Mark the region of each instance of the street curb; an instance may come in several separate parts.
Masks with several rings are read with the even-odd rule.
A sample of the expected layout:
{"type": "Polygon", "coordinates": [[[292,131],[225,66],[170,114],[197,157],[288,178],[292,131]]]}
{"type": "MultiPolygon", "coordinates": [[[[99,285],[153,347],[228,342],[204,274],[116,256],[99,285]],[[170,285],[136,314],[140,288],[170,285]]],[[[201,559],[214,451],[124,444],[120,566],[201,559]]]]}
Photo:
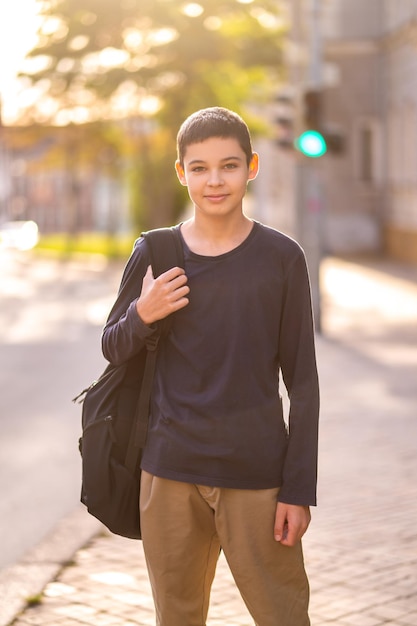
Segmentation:
{"type": "Polygon", "coordinates": [[[9,626],[21,611],[27,606],[28,600],[41,594],[48,583],[55,579],[62,568],[70,562],[77,551],[104,529],[103,525],[97,520],[86,512],[83,506],[79,505],[76,509],[58,523],[49,535],[36,546],[29,551],[19,562],[0,571],[0,626],[9,626]]]}

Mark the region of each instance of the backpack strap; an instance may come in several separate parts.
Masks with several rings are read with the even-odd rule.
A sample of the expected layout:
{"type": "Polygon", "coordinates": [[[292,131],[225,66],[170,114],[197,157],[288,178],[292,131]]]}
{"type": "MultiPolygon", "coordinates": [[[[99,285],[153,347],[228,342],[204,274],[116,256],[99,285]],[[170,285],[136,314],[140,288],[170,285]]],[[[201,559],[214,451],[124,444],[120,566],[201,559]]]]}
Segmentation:
{"type": "MultiPolygon", "coordinates": [[[[160,337],[167,335],[173,318],[169,316],[158,323],[158,331],[146,343],[146,351],[145,365],[137,407],[135,412],[135,416],[125,460],[125,465],[132,473],[136,470],[141,450],[145,446],[148,424],[150,400],[160,337]]],[[[154,277],[158,276],[173,267],[184,267],[183,249],[179,233],[179,226],[174,227],[155,229],[142,234],[147,244],[154,277]]]]}
{"type": "MultiPolygon", "coordinates": [[[[175,266],[184,268],[184,260],[183,249],[179,231],[179,226],[172,226],[174,227],[156,229],[142,233],[147,245],[154,278],[155,278],[175,266]]],[[[160,336],[165,336],[168,334],[172,321],[171,315],[156,323],[159,332],[155,334],[158,340],[160,336]]],[[[152,351],[153,347],[151,344],[150,348],[152,351]]]]}
{"type": "Polygon", "coordinates": [[[169,269],[176,266],[184,268],[184,260],[182,244],[179,232],[179,226],[172,226],[174,227],[156,229],[141,233],[145,239],[147,244],[154,277],[155,278],[169,269]]]}

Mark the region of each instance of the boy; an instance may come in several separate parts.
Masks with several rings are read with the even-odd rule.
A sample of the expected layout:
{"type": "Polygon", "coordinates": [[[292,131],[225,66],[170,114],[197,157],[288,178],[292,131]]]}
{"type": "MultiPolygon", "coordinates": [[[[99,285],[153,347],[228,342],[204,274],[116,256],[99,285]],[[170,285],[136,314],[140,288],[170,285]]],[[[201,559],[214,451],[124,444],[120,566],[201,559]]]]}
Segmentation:
{"type": "Polygon", "coordinates": [[[257,177],[259,156],[253,152],[248,127],[237,114],[217,106],[193,113],[182,125],[178,134],[177,174],[181,184],[187,186],[194,209],[193,216],[179,226],[184,251],[185,269],[173,268],[154,280],[143,238],[138,239],[116,302],[103,332],[103,354],[112,363],[122,363],[140,350],[154,330],[154,323],[175,312],[169,336],[161,343],[155,377],[147,442],[142,458],[141,519],[143,543],[159,626],[205,626],[216,561],[222,548],[247,608],[258,626],[308,626],[308,586],[300,541],[310,522],[309,505],[315,505],[319,395],[308,275],[304,255],[297,243],[281,233],[248,218],[242,208],[248,181],[257,177]],[[285,425],[278,387],[279,369],[290,397],[289,429],[285,425]],[[133,267],[144,276],[141,293],[131,280],[133,267]]]}

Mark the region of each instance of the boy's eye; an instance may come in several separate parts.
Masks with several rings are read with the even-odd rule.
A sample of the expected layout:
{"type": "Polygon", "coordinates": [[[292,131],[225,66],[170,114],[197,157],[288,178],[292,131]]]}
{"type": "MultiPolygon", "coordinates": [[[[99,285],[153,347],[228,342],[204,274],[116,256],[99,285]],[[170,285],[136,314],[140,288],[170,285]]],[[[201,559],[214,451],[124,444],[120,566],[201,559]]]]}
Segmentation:
{"type": "MultiPolygon", "coordinates": [[[[206,171],[207,170],[206,166],[200,165],[196,165],[191,167],[191,172],[196,173],[201,173],[206,171]]],[[[239,164],[232,162],[222,165],[223,169],[228,170],[233,170],[237,168],[239,164]]]]}

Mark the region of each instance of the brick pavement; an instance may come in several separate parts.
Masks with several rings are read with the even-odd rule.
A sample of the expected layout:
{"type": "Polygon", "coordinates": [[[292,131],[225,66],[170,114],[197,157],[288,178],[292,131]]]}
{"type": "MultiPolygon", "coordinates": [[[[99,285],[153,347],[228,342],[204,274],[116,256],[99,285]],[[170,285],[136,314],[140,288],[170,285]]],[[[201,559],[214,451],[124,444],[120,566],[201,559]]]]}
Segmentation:
{"type": "MultiPolygon", "coordinates": [[[[325,333],[317,342],[323,405],[320,436],[320,463],[319,506],[313,510],[312,524],[304,540],[304,551],[311,584],[311,626],[417,626],[417,339],[417,283],[397,276],[393,270],[339,261],[323,263],[324,300],[323,305],[323,326],[325,333]]],[[[13,626],[71,626],[82,624],[100,626],[142,626],[154,624],[154,613],[140,543],[113,536],[104,531],[74,555],[73,559],[45,589],[39,604],[29,607],[13,622],[13,626]]],[[[221,557],[213,589],[208,626],[251,626],[252,622],[236,590],[225,562],[221,557]]]]}

